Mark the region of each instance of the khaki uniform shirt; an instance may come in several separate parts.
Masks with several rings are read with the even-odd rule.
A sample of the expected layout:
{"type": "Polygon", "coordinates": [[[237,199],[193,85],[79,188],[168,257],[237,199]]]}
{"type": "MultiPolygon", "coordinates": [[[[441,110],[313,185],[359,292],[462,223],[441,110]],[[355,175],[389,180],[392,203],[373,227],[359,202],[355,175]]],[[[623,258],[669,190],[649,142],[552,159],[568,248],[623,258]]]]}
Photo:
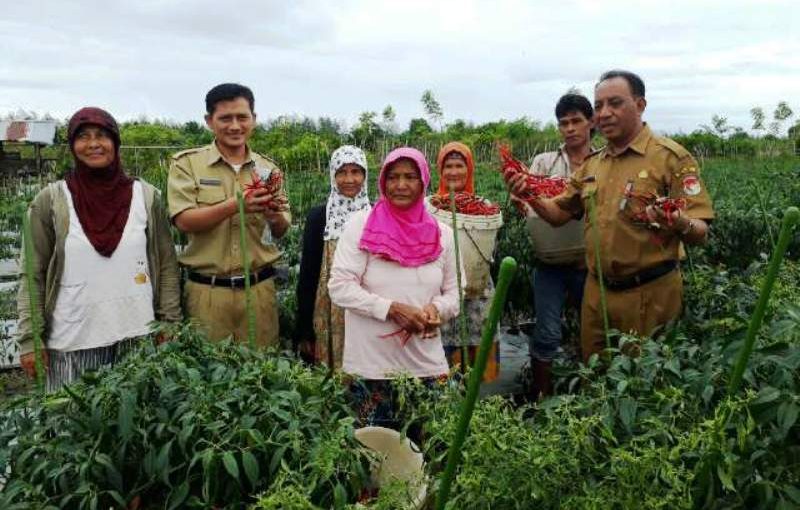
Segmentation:
{"type": "MultiPolygon", "coordinates": [[[[222,156],[214,142],[207,146],[179,152],[172,157],[168,181],[168,198],[170,218],[174,221],[175,217],[185,210],[210,206],[236,196],[236,191],[251,183],[254,175],[279,170],[273,161],[248,149],[246,160],[238,173],[222,156]]],[[[181,264],[202,274],[223,276],[243,274],[243,268],[239,242],[239,215],[235,214],[205,232],[187,233],[188,245],[179,258],[181,264]]],[[[262,237],[268,224],[264,215],[259,213],[246,214],[246,238],[252,271],[277,261],[282,256],[277,246],[271,242],[263,242],[262,237]]],[[[283,214],[289,222],[291,217],[288,211],[283,214]]],[[[285,179],[281,191],[285,196],[285,179]]]]}
{"type": "Polygon", "coordinates": [[[646,124],[642,130],[627,148],[618,154],[611,154],[607,147],[590,157],[570,180],[567,189],[555,200],[560,207],[579,218],[586,211],[584,234],[590,272],[596,273],[594,232],[591,227],[589,210],[591,194],[595,196],[601,265],[605,278],[624,278],[663,262],[680,258],[680,240],[678,235],[665,231],[655,231],[634,219],[637,212],[644,212],[641,201],[626,197],[626,188],[637,194],[653,193],[657,195],[684,199],[686,203],[685,215],[696,219],[711,220],[714,216],[710,197],[699,176],[700,171],[696,161],[687,150],[671,139],[654,135],[646,124]]]}

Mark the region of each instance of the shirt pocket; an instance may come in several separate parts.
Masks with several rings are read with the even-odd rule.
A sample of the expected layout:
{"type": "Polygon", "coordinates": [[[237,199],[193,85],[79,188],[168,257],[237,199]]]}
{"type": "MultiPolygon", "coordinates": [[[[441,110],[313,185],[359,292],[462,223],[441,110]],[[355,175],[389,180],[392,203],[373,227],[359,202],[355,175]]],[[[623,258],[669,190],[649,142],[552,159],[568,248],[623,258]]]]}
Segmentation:
{"type": "Polygon", "coordinates": [[[225,191],[220,187],[215,187],[205,186],[199,188],[197,196],[197,203],[204,205],[213,205],[221,202],[226,199],[225,191]]]}
{"type": "Polygon", "coordinates": [[[53,313],[53,320],[63,323],[72,324],[76,324],[85,320],[89,303],[87,303],[87,298],[85,290],[87,285],[85,281],[63,282],[59,285],[57,303],[53,313]]]}

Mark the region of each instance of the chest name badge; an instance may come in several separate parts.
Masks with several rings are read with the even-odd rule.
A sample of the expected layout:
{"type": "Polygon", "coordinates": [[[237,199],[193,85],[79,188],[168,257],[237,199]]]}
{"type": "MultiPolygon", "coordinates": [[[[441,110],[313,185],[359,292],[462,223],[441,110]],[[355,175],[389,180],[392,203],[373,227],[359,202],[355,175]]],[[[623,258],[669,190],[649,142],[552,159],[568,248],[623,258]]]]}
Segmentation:
{"type": "Polygon", "coordinates": [[[638,173],[638,178],[640,179],[644,179],[648,178],[648,174],[647,170],[643,170],[638,173]]]}

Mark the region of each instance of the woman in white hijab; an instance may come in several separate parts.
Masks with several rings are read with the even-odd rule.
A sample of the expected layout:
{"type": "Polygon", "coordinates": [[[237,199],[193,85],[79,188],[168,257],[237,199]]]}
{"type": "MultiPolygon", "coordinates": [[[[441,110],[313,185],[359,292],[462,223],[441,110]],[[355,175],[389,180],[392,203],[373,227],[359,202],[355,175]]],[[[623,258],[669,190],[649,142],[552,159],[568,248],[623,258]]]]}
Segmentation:
{"type": "Polygon", "coordinates": [[[296,292],[298,309],[295,336],[296,347],[302,358],[311,363],[323,363],[336,370],[341,368],[344,343],[344,311],[330,302],[327,285],[329,273],[338,239],[348,220],[354,213],[371,207],[367,193],[367,161],[364,152],[358,147],[346,145],[334,150],[329,163],[330,183],[330,192],[326,203],[311,208],[307,216],[304,229],[299,278],[296,292]]]}

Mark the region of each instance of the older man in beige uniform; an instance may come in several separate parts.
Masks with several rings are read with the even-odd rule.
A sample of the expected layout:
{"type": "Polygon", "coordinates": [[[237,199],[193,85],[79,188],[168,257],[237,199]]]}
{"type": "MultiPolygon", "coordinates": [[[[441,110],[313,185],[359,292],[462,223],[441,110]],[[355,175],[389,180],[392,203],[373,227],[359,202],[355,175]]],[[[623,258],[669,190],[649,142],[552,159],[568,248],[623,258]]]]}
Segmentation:
{"type": "MultiPolygon", "coordinates": [[[[216,136],[214,142],[207,146],[181,152],[173,156],[169,173],[168,196],[170,215],[175,225],[188,236],[188,245],[180,256],[180,262],[187,270],[187,280],[184,292],[186,314],[203,326],[212,341],[231,336],[240,343],[247,340],[247,319],[245,307],[245,278],[239,241],[239,220],[236,193],[257,176],[262,179],[280,170],[271,160],[250,150],[247,142],[255,126],[254,98],[249,88],[236,84],[223,84],[211,89],[206,98],[206,123],[216,136]]],[[[283,187],[274,195],[267,190],[259,189],[248,193],[245,200],[247,253],[251,269],[250,278],[256,322],[256,344],[260,347],[275,346],[278,339],[278,314],[273,264],[282,256],[274,241],[285,233],[290,223],[288,204],[283,187]]]]}
{"type": "Polygon", "coordinates": [[[584,360],[603,349],[605,329],[600,296],[600,275],[595,261],[598,254],[605,287],[609,328],[649,336],[660,326],[677,318],[681,312],[683,288],[679,266],[681,243],[700,244],[706,241],[709,224],[714,215],[710,198],[700,177],[699,167],[689,152],[673,140],[654,134],[641,118],[646,105],[644,83],[638,76],[627,71],[609,71],[602,76],[595,89],[595,123],[609,143],[607,147],[590,157],[572,177],[566,191],[554,199],[539,199],[532,205],[537,214],[556,226],[586,214],[585,235],[589,276],[586,281],[581,316],[581,335],[584,360]],[[667,197],[684,201],[685,209],[666,215],[663,209],[654,205],[647,197],[667,197]],[[593,211],[596,217],[595,228],[590,220],[593,211]],[[595,249],[595,238],[600,252],[595,249]]]}

